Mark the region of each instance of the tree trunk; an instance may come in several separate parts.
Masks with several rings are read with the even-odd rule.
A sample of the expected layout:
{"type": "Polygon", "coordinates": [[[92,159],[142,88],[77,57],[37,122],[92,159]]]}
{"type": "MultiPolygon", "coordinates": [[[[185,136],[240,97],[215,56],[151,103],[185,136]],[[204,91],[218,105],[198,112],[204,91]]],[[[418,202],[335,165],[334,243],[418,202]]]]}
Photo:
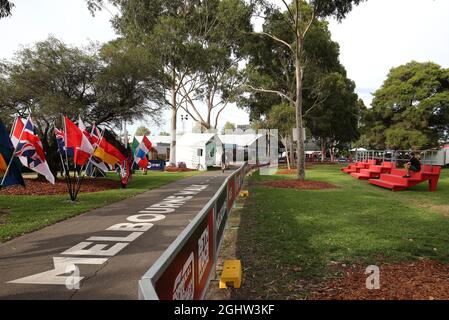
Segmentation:
{"type": "Polygon", "coordinates": [[[175,166],[176,166],[176,148],[177,138],[176,134],[177,132],[177,110],[176,108],[172,108],[171,125],[171,134],[170,153],[170,165],[175,166]]]}
{"type": "Polygon", "coordinates": [[[173,77],[172,82],[173,80],[172,91],[172,104],[171,109],[172,107],[171,126],[171,133],[170,154],[170,163],[172,166],[176,166],[176,151],[177,129],[177,109],[176,92],[177,94],[176,87],[176,75],[174,71],[173,73],[173,77]]]}
{"type": "Polygon", "coordinates": [[[322,153],[321,158],[321,162],[325,162],[326,154],[326,144],[324,139],[321,139],[321,151],[322,153]]]}
{"type": "Polygon", "coordinates": [[[286,157],[286,159],[288,170],[291,170],[291,168],[289,156],[289,152],[288,145],[290,141],[289,137],[287,136],[284,138],[281,137],[281,140],[285,147],[286,157]]]}
{"type": "MultiPolygon", "coordinates": [[[[302,110],[303,100],[302,91],[303,87],[302,78],[302,71],[300,59],[301,50],[302,44],[302,40],[298,30],[296,37],[295,60],[296,94],[296,103],[295,107],[296,111],[296,126],[297,130],[299,130],[298,134],[297,149],[298,154],[297,161],[297,180],[304,181],[306,177],[305,172],[305,149],[303,131],[303,119],[302,110]]],[[[297,9],[297,14],[299,14],[299,10],[297,9]]]]}

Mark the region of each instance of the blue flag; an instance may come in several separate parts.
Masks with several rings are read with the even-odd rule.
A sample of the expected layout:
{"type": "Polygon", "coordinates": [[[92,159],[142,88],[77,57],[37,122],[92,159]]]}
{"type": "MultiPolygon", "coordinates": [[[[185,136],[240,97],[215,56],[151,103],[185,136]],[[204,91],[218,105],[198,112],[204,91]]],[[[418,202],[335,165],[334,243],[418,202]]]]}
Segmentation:
{"type": "Polygon", "coordinates": [[[3,182],[0,187],[2,187],[20,184],[20,185],[25,186],[21,171],[21,165],[19,160],[13,156],[14,152],[14,148],[4,124],[0,120],[0,184],[2,180],[3,182]],[[13,158],[6,177],[4,177],[8,166],[11,160],[13,158]]]}

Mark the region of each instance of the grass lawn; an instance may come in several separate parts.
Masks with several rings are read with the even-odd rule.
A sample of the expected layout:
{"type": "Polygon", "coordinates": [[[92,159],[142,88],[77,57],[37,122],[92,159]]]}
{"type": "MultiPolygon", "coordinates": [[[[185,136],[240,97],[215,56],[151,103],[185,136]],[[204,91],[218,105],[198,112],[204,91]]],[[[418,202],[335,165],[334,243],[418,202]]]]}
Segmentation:
{"type": "MultiPolygon", "coordinates": [[[[12,196],[0,195],[0,213],[4,213],[0,217],[0,242],[6,241],[23,234],[37,230],[60,221],[88,211],[97,208],[131,197],[148,190],[156,188],[177,180],[197,174],[197,172],[150,172],[145,176],[139,173],[133,175],[133,179],[126,189],[118,189],[92,193],[83,193],[78,196],[78,200],[76,204],[70,203],[68,195],[38,196],[12,196]]],[[[112,175],[110,179],[115,179],[119,184],[117,175],[112,175]]]]}
{"type": "Polygon", "coordinates": [[[347,264],[378,265],[384,262],[392,263],[416,260],[424,256],[445,263],[449,263],[449,170],[443,170],[437,193],[428,193],[427,184],[418,185],[410,190],[396,193],[373,186],[365,181],[359,181],[341,172],[339,166],[326,166],[322,165],[307,171],[307,179],[326,182],[336,185],[337,189],[310,191],[287,189],[275,189],[262,184],[267,181],[283,179],[293,179],[293,176],[267,176],[253,175],[249,180],[250,197],[243,209],[236,213],[241,215],[237,243],[237,255],[242,259],[246,285],[240,290],[236,290],[234,298],[266,298],[279,299],[307,297],[307,283],[317,283],[336,274],[336,266],[347,264]]]}

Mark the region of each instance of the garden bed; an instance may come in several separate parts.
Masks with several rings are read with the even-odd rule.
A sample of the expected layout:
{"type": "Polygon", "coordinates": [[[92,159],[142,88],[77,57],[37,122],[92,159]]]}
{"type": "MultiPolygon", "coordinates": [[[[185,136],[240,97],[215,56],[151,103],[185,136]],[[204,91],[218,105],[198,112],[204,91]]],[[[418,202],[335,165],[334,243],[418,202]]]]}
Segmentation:
{"type": "Polygon", "coordinates": [[[365,268],[361,266],[345,266],[342,271],[344,276],[330,281],[321,289],[311,295],[309,299],[316,300],[449,300],[449,264],[443,264],[432,260],[424,259],[421,261],[413,263],[392,264],[380,265],[380,289],[376,290],[368,290],[366,287],[366,280],[368,275],[364,274],[365,268]]]}
{"type": "Polygon", "coordinates": [[[333,189],[338,188],[334,185],[329,183],[317,181],[313,181],[307,180],[309,181],[289,180],[279,180],[277,181],[273,181],[265,183],[264,185],[275,188],[297,189],[304,190],[318,190],[333,189]]]}
{"type": "MultiPolygon", "coordinates": [[[[55,185],[53,185],[46,181],[42,181],[35,179],[25,179],[25,188],[21,186],[12,186],[0,190],[0,195],[42,195],[40,196],[49,195],[63,195],[68,193],[67,184],[65,180],[56,180],[55,185]]],[[[82,183],[80,190],[81,193],[85,193],[98,192],[113,189],[118,189],[121,187],[119,182],[108,179],[100,178],[95,179],[86,178],[82,183]]]]}

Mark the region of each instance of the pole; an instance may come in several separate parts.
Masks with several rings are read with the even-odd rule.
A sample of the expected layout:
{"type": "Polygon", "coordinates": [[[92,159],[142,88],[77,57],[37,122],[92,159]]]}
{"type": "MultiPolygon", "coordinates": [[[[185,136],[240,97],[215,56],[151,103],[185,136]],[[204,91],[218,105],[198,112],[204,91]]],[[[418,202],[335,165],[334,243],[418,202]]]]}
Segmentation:
{"type": "Polygon", "coordinates": [[[25,129],[25,124],[22,130],[19,138],[19,142],[15,148],[5,172],[5,173],[0,184],[0,187],[3,187],[4,181],[5,181],[7,176],[9,172],[10,167],[14,159],[15,155],[15,154],[17,151],[17,146],[19,145],[23,135],[23,133],[25,129]]]}
{"type": "Polygon", "coordinates": [[[70,174],[70,170],[68,158],[67,149],[67,131],[65,119],[63,115],[61,114],[62,119],[63,123],[64,131],[64,143],[66,159],[67,170],[66,173],[66,177],[68,185],[68,189],[71,200],[74,201],[73,193],[72,188],[72,184],[70,174]]]}

